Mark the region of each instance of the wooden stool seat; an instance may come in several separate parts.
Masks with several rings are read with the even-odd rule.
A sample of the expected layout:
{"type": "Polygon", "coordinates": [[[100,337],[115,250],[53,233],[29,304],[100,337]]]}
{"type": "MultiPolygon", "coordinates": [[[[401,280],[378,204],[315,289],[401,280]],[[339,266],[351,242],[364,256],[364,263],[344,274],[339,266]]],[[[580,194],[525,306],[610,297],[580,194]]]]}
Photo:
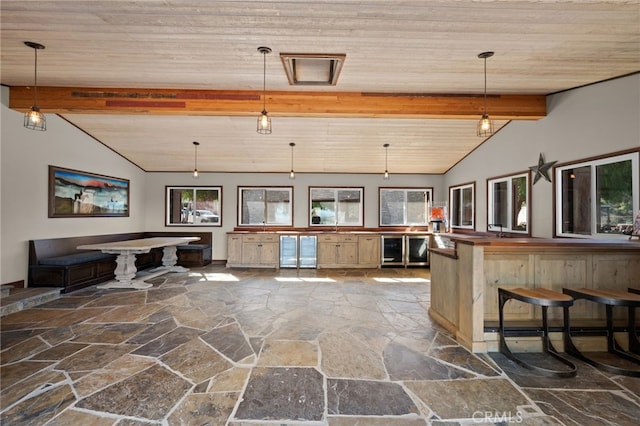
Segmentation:
{"type": "MultiPolygon", "coordinates": [[[[582,299],[605,305],[606,309],[606,325],[607,347],[609,352],[634,363],[640,364],[640,344],[638,340],[635,321],[635,309],[640,306],[640,295],[630,291],[607,289],[590,289],[586,288],[572,289],[564,288],[563,293],[572,297],[576,300],[582,299]],[[617,342],[614,335],[613,318],[613,306],[628,307],[628,327],[627,325],[629,351],[625,351],[617,342]]],[[[570,332],[570,315],[568,307],[564,307],[564,335],[566,352],[590,364],[612,373],[635,377],[640,377],[640,370],[629,370],[607,364],[588,358],[577,349],[573,343],[570,332]]]]}
{"type": "Polygon", "coordinates": [[[568,295],[544,288],[518,288],[510,289],[498,288],[499,304],[499,350],[508,358],[520,365],[528,369],[536,371],[544,375],[556,377],[573,377],[577,374],[577,369],[574,363],[559,354],[553,345],[549,337],[547,313],[548,307],[562,307],[567,310],[573,303],[574,299],[568,295]],[[543,334],[542,338],[543,352],[550,355],[564,364],[570,369],[562,370],[554,370],[545,368],[530,364],[522,360],[512,353],[506,344],[505,335],[506,331],[504,323],[504,304],[511,299],[518,300],[522,302],[540,306],[542,307],[542,318],[543,334]]]}

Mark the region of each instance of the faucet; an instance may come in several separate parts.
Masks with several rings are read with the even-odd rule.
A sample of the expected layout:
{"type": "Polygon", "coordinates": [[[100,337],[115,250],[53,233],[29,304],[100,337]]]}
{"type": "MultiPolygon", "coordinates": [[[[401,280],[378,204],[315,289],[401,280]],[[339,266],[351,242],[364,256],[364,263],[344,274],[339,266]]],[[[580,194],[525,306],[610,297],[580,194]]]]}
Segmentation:
{"type": "Polygon", "coordinates": [[[263,232],[267,231],[266,230],[266,223],[263,219],[262,223],[263,227],[263,232]]]}
{"type": "Polygon", "coordinates": [[[338,230],[338,220],[336,220],[335,223],[335,231],[337,234],[338,230]]]}
{"type": "Polygon", "coordinates": [[[496,224],[489,224],[490,227],[499,227],[500,229],[501,230],[497,233],[497,237],[499,238],[501,238],[505,237],[505,234],[503,232],[503,225],[502,223],[498,223],[496,224]]]}

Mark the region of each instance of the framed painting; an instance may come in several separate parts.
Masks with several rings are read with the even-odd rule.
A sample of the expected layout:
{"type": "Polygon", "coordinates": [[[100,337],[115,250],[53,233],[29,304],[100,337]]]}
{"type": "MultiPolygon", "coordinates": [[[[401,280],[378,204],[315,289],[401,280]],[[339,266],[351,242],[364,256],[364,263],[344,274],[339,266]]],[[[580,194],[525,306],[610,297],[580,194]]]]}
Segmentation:
{"type": "Polygon", "coordinates": [[[222,208],[222,187],[218,186],[167,186],[165,195],[166,205],[166,217],[165,226],[209,226],[218,227],[222,226],[222,220],[221,216],[222,208]]]}
{"type": "Polygon", "coordinates": [[[81,171],[57,167],[49,165],[49,192],[48,217],[52,218],[87,217],[129,217],[130,184],[129,180],[81,171]]]}

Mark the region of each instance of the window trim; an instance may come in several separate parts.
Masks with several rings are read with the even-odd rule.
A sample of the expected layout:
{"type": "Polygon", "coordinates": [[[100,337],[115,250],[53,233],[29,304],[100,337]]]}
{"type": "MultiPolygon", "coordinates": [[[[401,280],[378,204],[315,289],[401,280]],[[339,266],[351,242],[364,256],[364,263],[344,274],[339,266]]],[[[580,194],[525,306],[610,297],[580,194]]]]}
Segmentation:
{"type": "MultiPolygon", "coordinates": [[[[238,226],[247,227],[262,227],[269,226],[292,227],[294,222],[293,218],[294,212],[294,195],[293,186],[237,186],[237,222],[238,226]],[[275,223],[267,222],[256,224],[258,223],[253,223],[247,224],[242,222],[243,195],[243,190],[264,190],[265,192],[271,190],[283,191],[288,191],[289,195],[289,205],[290,203],[288,223],[275,223]]],[[[265,211],[266,213],[266,196],[265,198],[265,211]]],[[[265,218],[268,216],[265,213],[265,218]]]]}
{"type": "Polygon", "coordinates": [[[476,182],[474,181],[451,186],[449,188],[449,228],[459,230],[475,231],[476,219],[476,182]],[[471,188],[472,200],[472,210],[471,217],[472,225],[453,225],[454,221],[453,222],[454,213],[453,194],[454,190],[462,190],[466,188],[471,188]]]}
{"type": "Polygon", "coordinates": [[[364,216],[365,212],[364,205],[364,187],[350,187],[328,186],[308,186],[308,226],[316,228],[329,227],[364,227],[364,216]],[[313,203],[312,192],[317,189],[320,190],[335,190],[336,200],[338,195],[338,191],[358,191],[360,196],[359,209],[359,220],[357,225],[349,223],[325,224],[314,224],[312,219],[313,213],[313,203]]]}
{"type": "MultiPolygon", "coordinates": [[[[222,213],[223,209],[222,186],[199,186],[165,185],[165,226],[168,227],[222,227],[223,216],[222,213]],[[218,207],[217,212],[213,209],[212,213],[218,215],[218,222],[193,223],[171,222],[171,190],[192,190],[195,192],[199,190],[212,190],[217,191],[218,207]]],[[[196,209],[196,211],[201,209],[196,209]]]]}
{"type": "MultiPolygon", "coordinates": [[[[596,210],[592,204],[591,221],[591,235],[567,233],[562,232],[562,172],[567,169],[589,166],[590,167],[618,162],[631,160],[632,164],[632,205],[632,221],[636,213],[640,208],[640,149],[632,149],[599,156],[586,158],[564,163],[558,164],[553,167],[554,184],[553,187],[553,201],[554,207],[553,222],[553,237],[604,239],[628,239],[629,236],[624,234],[613,234],[597,233],[597,221],[596,210]]],[[[591,186],[591,195],[594,194],[596,179],[593,179],[591,186]]]]}
{"type": "MultiPolygon", "coordinates": [[[[487,209],[486,224],[488,232],[500,232],[506,234],[514,234],[531,236],[531,215],[532,211],[531,200],[532,185],[531,180],[531,170],[492,177],[486,179],[486,191],[487,209]],[[494,208],[492,185],[495,183],[508,181],[508,206],[512,207],[511,204],[512,200],[513,178],[525,177],[526,181],[526,202],[527,226],[525,231],[514,229],[513,223],[503,224],[502,230],[500,227],[491,226],[494,208]]],[[[511,220],[511,215],[509,215],[509,223],[511,220]]]]}
{"type": "Polygon", "coordinates": [[[429,226],[429,215],[430,209],[433,203],[433,187],[379,187],[378,190],[378,223],[380,227],[409,226],[429,226]],[[403,191],[405,195],[404,199],[403,214],[404,222],[396,224],[383,224],[382,221],[383,193],[386,191],[403,191]],[[423,223],[408,223],[407,218],[408,207],[407,194],[409,192],[421,192],[428,193],[428,199],[425,212],[425,218],[423,223]]]}

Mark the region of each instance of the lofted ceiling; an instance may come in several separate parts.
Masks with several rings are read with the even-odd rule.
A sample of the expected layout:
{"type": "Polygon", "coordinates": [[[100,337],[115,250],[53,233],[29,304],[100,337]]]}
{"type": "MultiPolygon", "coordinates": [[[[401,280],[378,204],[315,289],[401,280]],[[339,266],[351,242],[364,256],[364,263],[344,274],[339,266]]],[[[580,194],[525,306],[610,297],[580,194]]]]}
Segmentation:
{"type": "Polygon", "coordinates": [[[386,160],[391,173],[444,173],[485,140],[476,136],[476,124],[484,109],[484,62],[477,55],[485,51],[496,51],[487,61],[487,109],[498,129],[514,120],[536,120],[545,116],[544,95],[640,71],[640,0],[512,0],[284,1],[186,1],[174,0],[116,1],[1,1],[1,83],[10,87],[10,107],[24,112],[33,102],[34,51],[22,43],[30,40],[47,46],[38,52],[38,105],[45,113],[58,115],[146,171],[192,171],[195,162],[193,141],[199,141],[198,168],[204,172],[289,172],[293,147],[293,164],[297,173],[382,173],[386,160]],[[337,83],[333,86],[290,86],[279,54],[284,53],[346,54],[337,83]],[[256,132],[257,117],[264,103],[272,118],[273,134],[261,135],[256,132]],[[273,52],[263,57],[257,47],[268,46],[273,52]]]}

